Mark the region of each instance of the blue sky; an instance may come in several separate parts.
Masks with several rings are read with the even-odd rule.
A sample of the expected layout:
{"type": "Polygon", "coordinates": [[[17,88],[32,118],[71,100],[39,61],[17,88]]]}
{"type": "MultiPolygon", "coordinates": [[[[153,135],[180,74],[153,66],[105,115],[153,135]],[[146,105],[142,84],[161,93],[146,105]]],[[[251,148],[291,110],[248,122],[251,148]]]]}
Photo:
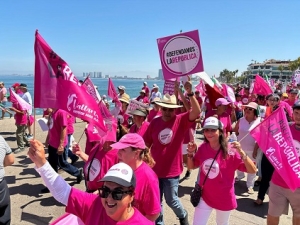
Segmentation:
{"type": "Polygon", "coordinates": [[[75,1],[67,0],[37,1],[33,0],[23,1],[10,0],[12,1],[0,1],[0,74],[10,74],[14,73],[23,74],[33,73],[34,61],[33,47],[35,30],[38,29],[40,33],[57,54],[66,61],[77,76],[82,76],[82,72],[100,71],[104,74],[117,75],[139,76],[144,77],[148,74],[153,77],[157,76],[160,62],[156,40],[158,38],[175,34],[181,31],[199,30],[205,71],[210,75],[218,75],[225,68],[232,70],[238,69],[240,73],[245,70],[252,60],[261,61],[272,58],[285,60],[298,58],[300,54],[299,35],[300,20],[299,15],[300,1],[296,0],[283,1],[279,0],[235,0],[215,0],[211,1],[201,0],[115,0],[75,1]]]}

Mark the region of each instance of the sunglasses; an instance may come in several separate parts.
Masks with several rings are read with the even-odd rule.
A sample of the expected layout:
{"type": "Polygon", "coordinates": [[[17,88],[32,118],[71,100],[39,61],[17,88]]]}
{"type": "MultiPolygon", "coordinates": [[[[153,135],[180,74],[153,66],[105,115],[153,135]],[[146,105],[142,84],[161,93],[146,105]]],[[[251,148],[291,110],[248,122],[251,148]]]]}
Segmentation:
{"type": "Polygon", "coordinates": [[[254,109],[253,108],[245,107],[245,110],[253,111],[254,109]]]}
{"type": "Polygon", "coordinates": [[[123,197],[128,194],[132,194],[134,192],[131,190],[124,191],[117,189],[111,190],[107,187],[104,186],[104,187],[98,189],[99,193],[99,196],[102,198],[108,198],[109,194],[111,194],[112,198],[115,200],[122,200],[123,197]]]}
{"type": "Polygon", "coordinates": [[[163,111],[167,111],[172,112],[176,109],[171,108],[167,108],[163,107],[162,110],[163,111]]]}

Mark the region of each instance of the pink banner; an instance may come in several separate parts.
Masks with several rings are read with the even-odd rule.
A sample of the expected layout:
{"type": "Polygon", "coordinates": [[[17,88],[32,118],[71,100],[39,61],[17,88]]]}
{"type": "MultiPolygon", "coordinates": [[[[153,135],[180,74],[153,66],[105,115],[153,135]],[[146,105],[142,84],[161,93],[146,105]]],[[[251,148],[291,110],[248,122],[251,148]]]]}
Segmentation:
{"type": "Polygon", "coordinates": [[[174,91],[175,87],[175,81],[167,80],[165,80],[164,85],[163,91],[163,95],[165,95],[167,92],[169,95],[173,95],[175,90],[174,91]]]}
{"type": "Polygon", "coordinates": [[[204,71],[201,49],[199,35],[198,30],[182,33],[157,39],[158,49],[159,51],[162,68],[164,79],[167,80],[178,77],[183,76],[189,75],[204,71]]]}
{"type": "Polygon", "coordinates": [[[233,103],[236,102],[235,94],[233,89],[229,86],[225,84],[222,84],[224,94],[227,98],[229,101],[233,103]]]}
{"type": "Polygon", "coordinates": [[[299,169],[300,165],[296,150],[294,145],[292,136],[287,119],[286,118],[285,113],[282,107],[280,107],[274,112],[265,120],[253,129],[250,133],[271,163],[289,187],[293,192],[300,184],[300,171],[299,169]]]}
{"type": "Polygon", "coordinates": [[[9,90],[10,92],[10,99],[12,103],[18,103],[21,109],[24,110],[31,110],[32,108],[32,106],[23,99],[10,88],[9,90]]]}
{"type": "Polygon", "coordinates": [[[101,99],[96,88],[95,87],[95,86],[89,76],[84,80],[84,81],[82,85],[86,88],[87,93],[93,97],[97,103],[99,103],[101,99]]]}
{"type": "Polygon", "coordinates": [[[254,84],[253,91],[250,93],[254,94],[267,95],[273,93],[272,89],[270,87],[266,81],[261,77],[258,75],[256,75],[254,84]]]}
{"type": "Polygon", "coordinates": [[[121,104],[122,105],[118,98],[118,94],[117,93],[113,83],[111,79],[109,77],[108,84],[108,96],[115,102],[116,106],[121,108],[121,104]]]}
{"type": "Polygon", "coordinates": [[[49,225],[64,225],[68,224],[73,225],[84,225],[84,224],[80,218],[72,214],[66,213],[65,214],[57,219],[52,223],[49,225]]]}
{"type": "Polygon", "coordinates": [[[74,75],[66,62],[54,52],[37,31],[36,31],[34,48],[35,52],[35,62],[34,93],[34,106],[37,108],[58,108],[66,111],[75,117],[81,118],[83,120],[88,121],[98,127],[101,131],[102,135],[105,135],[106,128],[105,128],[101,114],[97,103],[81,86],[78,79],[74,75]]]}

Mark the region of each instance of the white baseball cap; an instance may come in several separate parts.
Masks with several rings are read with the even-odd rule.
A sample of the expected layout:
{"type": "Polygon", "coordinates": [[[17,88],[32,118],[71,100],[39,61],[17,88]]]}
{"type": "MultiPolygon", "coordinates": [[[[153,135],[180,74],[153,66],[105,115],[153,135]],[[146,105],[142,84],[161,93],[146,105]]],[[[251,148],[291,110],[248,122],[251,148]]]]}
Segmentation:
{"type": "Polygon", "coordinates": [[[204,124],[203,129],[223,129],[223,125],[221,121],[220,121],[215,117],[209,117],[205,120],[204,124]]]}
{"type": "Polygon", "coordinates": [[[102,182],[106,182],[106,181],[115,183],[125,187],[135,187],[136,185],[136,178],[134,172],[130,166],[122,162],[116,164],[109,169],[108,171],[100,181],[102,182]]]}

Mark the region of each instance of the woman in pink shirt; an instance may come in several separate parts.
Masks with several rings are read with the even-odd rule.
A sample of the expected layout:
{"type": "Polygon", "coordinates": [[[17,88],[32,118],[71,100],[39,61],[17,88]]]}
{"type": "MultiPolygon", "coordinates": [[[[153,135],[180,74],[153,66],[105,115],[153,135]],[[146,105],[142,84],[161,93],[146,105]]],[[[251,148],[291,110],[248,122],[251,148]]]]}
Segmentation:
{"type": "Polygon", "coordinates": [[[147,118],[147,121],[150,123],[153,119],[162,115],[160,110],[160,106],[157,104],[155,103],[161,100],[159,99],[161,98],[154,98],[151,103],[153,106],[153,107],[149,112],[149,114],[147,118]]]}
{"type": "Polygon", "coordinates": [[[154,222],[158,217],[161,211],[159,185],[157,176],[151,168],[153,167],[155,163],[152,157],[148,148],[147,148],[143,139],[141,136],[135,133],[130,133],[123,136],[118,143],[112,144],[111,146],[116,149],[119,149],[118,155],[121,162],[128,164],[133,170],[137,178],[137,182],[135,191],[134,206],[147,218],[154,223],[154,222]]]}
{"type": "Polygon", "coordinates": [[[204,135],[204,142],[199,147],[197,152],[195,153],[197,147],[194,142],[190,142],[188,146],[188,168],[193,169],[200,168],[200,175],[199,186],[202,187],[202,195],[199,204],[196,206],[194,216],[194,225],[206,225],[213,208],[216,210],[216,217],[217,225],[229,225],[229,220],[230,212],[237,207],[236,197],[234,191],[234,182],[235,170],[239,169],[239,170],[250,173],[256,173],[256,168],[253,162],[241,148],[240,143],[236,142],[232,142],[229,148],[223,129],[222,123],[214,117],[207,118],[203,127],[204,135]],[[204,185],[203,186],[204,180],[206,180],[204,185]]]}
{"type": "Polygon", "coordinates": [[[146,109],[141,108],[137,108],[137,109],[129,113],[130,114],[133,116],[133,120],[134,124],[130,127],[129,133],[136,133],[140,135],[141,136],[145,133],[149,125],[149,122],[145,121],[148,113],[146,109]]]}
{"type": "Polygon", "coordinates": [[[100,181],[103,182],[103,186],[99,190],[99,195],[91,194],[84,192],[72,187],[61,177],[57,174],[46,160],[43,144],[36,140],[32,140],[28,155],[35,164],[38,172],[51,192],[54,198],[66,206],[66,212],[71,213],[80,218],[85,225],[103,224],[108,225],[141,225],[153,225],[153,223],[144,217],[136,208],[132,206],[133,202],[136,185],[136,178],[132,169],[126,163],[119,163],[111,167],[105,175],[100,181]]]}

